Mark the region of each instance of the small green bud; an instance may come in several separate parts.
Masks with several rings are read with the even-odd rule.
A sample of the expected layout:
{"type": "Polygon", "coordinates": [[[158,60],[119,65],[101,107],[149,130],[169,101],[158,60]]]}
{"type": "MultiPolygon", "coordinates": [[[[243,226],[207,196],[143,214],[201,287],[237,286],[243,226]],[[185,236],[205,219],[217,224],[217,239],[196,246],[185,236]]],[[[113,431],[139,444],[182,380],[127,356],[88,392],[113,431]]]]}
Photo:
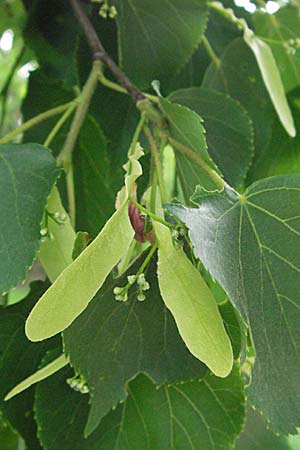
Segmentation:
{"type": "Polygon", "coordinates": [[[111,6],[109,12],[109,17],[112,19],[116,17],[117,15],[117,11],[115,7],[116,6],[111,6]]]}
{"type": "Polygon", "coordinates": [[[40,230],[40,235],[44,237],[48,235],[48,229],[45,227],[40,230]]]}
{"type": "Polygon", "coordinates": [[[146,298],[144,294],[143,293],[139,293],[137,297],[137,300],[141,302],[145,301],[146,298]]]}
{"type": "Polygon", "coordinates": [[[131,276],[127,276],[127,279],[128,281],[131,285],[134,284],[135,280],[136,280],[136,276],[134,275],[129,275],[131,276]]]}

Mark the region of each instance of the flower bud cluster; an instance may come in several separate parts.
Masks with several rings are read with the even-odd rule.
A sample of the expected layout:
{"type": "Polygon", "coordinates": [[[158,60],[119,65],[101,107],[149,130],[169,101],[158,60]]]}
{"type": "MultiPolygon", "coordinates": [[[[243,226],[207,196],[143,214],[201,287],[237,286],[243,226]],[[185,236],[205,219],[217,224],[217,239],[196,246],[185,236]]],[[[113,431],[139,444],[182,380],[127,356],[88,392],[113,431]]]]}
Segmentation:
{"type": "Polygon", "coordinates": [[[107,18],[114,19],[117,15],[117,11],[115,6],[111,6],[108,4],[108,0],[92,0],[97,3],[102,3],[102,4],[99,10],[99,14],[102,18],[107,19],[107,18]]]}
{"type": "Polygon", "coordinates": [[[79,375],[80,376],[76,376],[75,374],[75,376],[66,380],[69,386],[74,390],[83,394],[85,394],[89,392],[88,386],[87,385],[83,377],[79,375]]]}
{"type": "Polygon", "coordinates": [[[128,282],[126,286],[122,287],[115,287],[113,291],[116,300],[119,301],[126,302],[128,299],[128,292],[131,287],[136,283],[138,288],[137,296],[137,300],[139,301],[143,301],[147,298],[143,292],[150,289],[150,284],[146,281],[144,273],[142,273],[138,275],[131,275],[127,277],[128,282]]]}
{"type": "Polygon", "coordinates": [[[300,38],[296,38],[294,39],[292,38],[288,40],[283,44],[285,50],[288,55],[294,55],[296,52],[300,47],[300,38]]]}

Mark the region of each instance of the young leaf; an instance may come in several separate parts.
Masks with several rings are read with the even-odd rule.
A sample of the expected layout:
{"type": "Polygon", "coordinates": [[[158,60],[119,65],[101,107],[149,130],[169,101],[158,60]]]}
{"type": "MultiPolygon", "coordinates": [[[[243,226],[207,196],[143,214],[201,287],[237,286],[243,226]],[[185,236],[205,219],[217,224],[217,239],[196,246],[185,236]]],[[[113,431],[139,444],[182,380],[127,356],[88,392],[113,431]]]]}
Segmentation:
{"type": "Polygon", "coordinates": [[[130,383],[128,389],[128,396],[125,402],[105,417],[92,435],[85,439],[82,434],[88,407],[88,400],[85,395],[72,391],[66,382],[71,371],[64,370],[38,385],[35,407],[40,439],[47,450],[151,450],[187,450],[191,449],[220,450],[231,450],[235,440],[243,425],[244,415],[244,397],[243,382],[238,370],[235,367],[229,377],[222,379],[209,375],[202,379],[179,384],[164,385],[157,389],[148,378],[142,375],[130,383]]]}
{"type": "Polygon", "coordinates": [[[62,205],[58,189],[54,186],[48,199],[46,207],[49,214],[58,215],[58,221],[62,221],[60,224],[55,221],[53,217],[48,217],[48,222],[47,226],[48,236],[41,243],[40,247],[39,258],[51,282],[54,282],[56,279],[65,268],[72,263],[72,251],[76,235],[69,218],[65,210],[62,205]]]}
{"type": "Polygon", "coordinates": [[[215,375],[225,377],[230,373],[233,363],[232,347],[216,303],[210,290],[203,279],[199,271],[194,267],[181,248],[175,248],[172,239],[170,230],[159,223],[155,223],[155,232],[159,242],[158,261],[158,278],[161,295],[166,305],[174,316],[180,335],[192,354],[210,368],[215,375]]]}
{"type": "Polygon", "coordinates": [[[295,429],[300,423],[300,395],[297,387],[300,382],[299,326],[300,316],[299,288],[300,284],[299,267],[300,241],[300,176],[295,174],[270,178],[255,183],[241,196],[228,187],[223,193],[203,196],[201,192],[196,193],[193,200],[199,202],[199,208],[191,209],[171,208],[190,228],[190,236],[195,252],[212,275],[223,287],[232,301],[249,321],[256,352],[256,359],[249,391],[252,402],[267,415],[274,429],[284,433],[295,433],[295,429]]]}
{"type": "Polygon", "coordinates": [[[140,259],[126,274],[116,280],[109,278],[81,316],[64,332],[64,343],[66,352],[76,372],[83,376],[89,386],[91,407],[85,431],[88,435],[96,429],[103,417],[112,408],[116,407],[119,401],[125,400],[127,394],[126,389],[127,383],[140,372],[145,372],[157,383],[172,383],[201,377],[206,373],[207,369],[202,363],[191,355],[180,337],[174,320],[162,301],[158,288],[155,261],[151,262],[147,269],[146,278],[151,288],[146,293],[146,301],[140,302],[137,298],[138,292],[134,285],[129,292],[127,302],[116,301],[113,291],[115,286],[124,286],[127,282],[127,276],[136,273],[142,262],[140,259]]]}
{"type": "Polygon", "coordinates": [[[125,178],[125,186],[120,196],[120,207],[111,217],[95,239],[80,255],[76,260],[63,271],[34,307],[27,320],[25,329],[27,337],[33,341],[43,340],[64,330],[79,316],[100,288],[108,275],[121,258],[126,252],[133,238],[134,234],[128,215],[128,210],[127,200],[132,191],[134,182],[142,172],[141,167],[138,160],[142,153],[137,147],[135,154],[129,157],[129,162],[127,166],[127,174],[125,178]]]}
{"type": "Polygon", "coordinates": [[[119,32],[119,57],[124,70],[133,81],[141,88],[149,87],[152,80],[159,79],[163,86],[168,86],[170,78],[186,64],[201,41],[206,25],[208,15],[205,0],[185,0],[184,3],[180,0],[144,0],[141,4],[140,0],[113,0],[117,10],[117,21],[119,32]]]}
{"type": "Polygon", "coordinates": [[[32,264],[39,246],[41,221],[49,193],[59,173],[56,163],[48,149],[37,144],[6,144],[0,146],[0,201],[1,209],[0,234],[1,238],[0,257],[0,292],[5,292],[25,279],[27,271],[32,264]]]}
{"type": "Polygon", "coordinates": [[[173,93],[168,97],[170,101],[180,104],[189,108],[201,116],[204,120],[208,148],[208,152],[223,174],[225,178],[231,185],[236,186],[242,182],[248,171],[254,153],[253,142],[253,126],[246,110],[236,101],[229,96],[211,89],[201,88],[194,88],[182,89],[173,93]]]}
{"type": "MultiPolygon", "coordinates": [[[[198,154],[212,173],[218,170],[207,152],[207,145],[205,137],[205,130],[202,125],[203,119],[193,111],[183,106],[168,101],[162,98],[160,101],[161,108],[168,121],[170,134],[173,139],[186,146],[194,152],[197,157],[198,154]]],[[[193,161],[186,156],[176,152],[177,169],[186,201],[188,201],[195,189],[196,185],[201,184],[206,190],[216,190],[220,189],[220,185],[213,180],[210,174],[209,174],[193,161]]]]}

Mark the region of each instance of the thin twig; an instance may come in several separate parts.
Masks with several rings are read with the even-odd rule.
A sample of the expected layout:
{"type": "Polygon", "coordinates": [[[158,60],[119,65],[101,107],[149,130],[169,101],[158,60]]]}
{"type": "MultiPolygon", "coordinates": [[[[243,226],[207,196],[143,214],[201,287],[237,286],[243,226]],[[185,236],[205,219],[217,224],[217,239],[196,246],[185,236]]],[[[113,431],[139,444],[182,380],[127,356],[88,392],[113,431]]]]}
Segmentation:
{"type": "Polygon", "coordinates": [[[73,104],[77,102],[77,99],[53,108],[46,111],[30,119],[1,138],[0,139],[0,144],[6,143],[10,141],[15,137],[34,126],[47,119],[54,116],[59,114],[70,108],[73,104]]]}
{"type": "Polygon", "coordinates": [[[225,185],[224,181],[221,177],[199,154],[195,152],[191,149],[183,144],[170,137],[167,139],[175,151],[185,156],[190,160],[201,168],[222,191],[225,185]]]}
{"type": "Polygon", "coordinates": [[[58,161],[60,165],[62,165],[66,172],[68,172],[72,159],[72,153],[78,137],[80,130],[82,124],[86,116],[90,103],[93,94],[95,90],[97,85],[100,68],[100,61],[94,61],[93,66],[87,81],[84,86],[81,94],[79,98],[79,103],[67,137],[66,141],[62,150],[58,157],[58,161]]]}
{"type": "Polygon", "coordinates": [[[73,112],[76,107],[76,103],[74,103],[74,104],[70,106],[60,118],[52,130],[51,130],[43,144],[46,147],[48,147],[63,125],[69,117],[73,112]]]}
{"type": "Polygon", "coordinates": [[[156,221],[169,228],[173,230],[175,228],[174,226],[158,216],[144,207],[134,199],[131,197],[129,197],[129,201],[134,205],[142,212],[147,215],[155,221],[156,221]]]}
{"type": "Polygon", "coordinates": [[[79,103],[64,145],[57,159],[58,163],[63,167],[66,173],[67,193],[68,196],[69,212],[72,225],[75,227],[76,209],[74,182],[74,174],[72,160],[72,156],[78,137],[82,125],[87,114],[90,103],[98,82],[99,73],[101,69],[101,62],[95,59],[92,69],[79,98],[79,103]]]}
{"type": "Polygon", "coordinates": [[[88,43],[92,51],[94,60],[99,60],[109,68],[112,73],[120,83],[133,98],[135,102],[145,99],[144,95],[129,79],[126,75],[107,53],[100,40],[92,24],[79,1],[80,0],[69,0],[72,8],[77,19],[84,33],[88,43]]]}
{"type": "Polygon", "coordinates": [[[220,66],[221,61],[220,60],[220,59],[216,54],[209,42],[205,35],[204,37],[203,35],[202,42],[208,55],[212,61],[216,66],[220,66]]]}

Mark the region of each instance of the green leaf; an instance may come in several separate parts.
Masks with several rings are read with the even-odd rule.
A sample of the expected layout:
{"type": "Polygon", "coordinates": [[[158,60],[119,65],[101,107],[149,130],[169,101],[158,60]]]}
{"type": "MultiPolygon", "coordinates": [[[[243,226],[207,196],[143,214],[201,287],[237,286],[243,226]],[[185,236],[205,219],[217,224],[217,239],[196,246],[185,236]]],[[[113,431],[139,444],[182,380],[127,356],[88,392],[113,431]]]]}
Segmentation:
{"type": "Polygon", "coordinates": [[[58,373],[38,386],[35,407],[39,430],[39,437],[47,450],[106,450],[110,449],[121,450],[186,450],[193,449],[218,450],[230,450],[242,427],[244,415],[244,400],[243,385],[239,372],[235,369],[228,378],[222,379],[209,375],[203,379],[176,385],[164,385],[158,389],[144,376],[140,376],[129,384],[127,401],[105,417],[96,431],[86,439],[83,438],[84,416],[87,412],[88,404],[86,397],[71,390],[65,380],[70,373],[66,371],[58,373]]]}
{"type": "Polygon", "coordinates": [[[38,370],[33,374],[28,377],[13,388],[6,396],[4,400],[7,401],[29,388],[33,385],[47,378],[66,366],[69,362],[68,357],[67,359],[63,353],[62,355],[57,358],[53,361],[48,364],[44,367],[38,370]]]}
{"type": "MultiPolygon", "coordinates": [[[[287,135],[281,126],[277,117],[274,117],[271,139],[254,166],[251,172],[251,181],[255,181],[259,179],[281,174],[294,173],[300,173],[300,143],[299,139],[294,139],[287,135]]],[[[297,104],[297,99],[298,91],[296,91],[296,95],[291,98],[291,110],[292,110],[296,125],[297,133],[300,133],[300,110],[297,104]]]]}
{"type": "Polygon", "coordinates": [[[235,309],[231,302],[227,300],[226,302],[218,305],[218,307],[224,323],[226,331],[229,336],[231,341],[234,359],[238,359],[240,357],[242,349],[245,339],[244,332],[241,321],[240,317],[238,317],[238,313],[235,309]]]}
{"type": "Polygon", "coordinates": [[[104,282],[107,276],[127,251],[134,236],[134,231],[129,220],[127,200],[132,191],[135,180],[141,175],[142,171],[138,160],[142,153],[137,149],[135,154],[129,157],[129,162],[126,168],[125,186],[120,196],[120,207],[111,217],[95,239],[80,255],[74,262],[65,269],[37,303],[28,317],[25,328],[27,337],[33,341],[43,340],[64,330],[82,313],[104,282]],[[60,301],[63,295],[64,301],[60,301]]]}
{"type": "Polygon", "coordinates": [[[276,450],[292,450],[292,446],[290,445],[287,436],[276,435],[269,429],[268,424],[264,417],[257,411],[248,406],[247,410],[245,427],[238,439],[234,450],[265,450],[269,449],[276,450]]]}
{"type": "MultiPolygon", "coordinates": [[[[49,109],[71,101],[75,98],[74,91],[65,87],[61,81],[49,77],[49,74],[45,71],[38,69],[30,74],[28,85],[27,94],[22,105],[22,112],[24,120],[26,121],[49,109]],[[33,98],[38,98],[39,101],[32,101],[33,98]]],[[[44,143],[48,135],[59,119],[57,116],[48,119],[40,123],[36,126],[27,130],[23,137],[23,141],[44,143]]],[[[51,144],[51,150],[54,152],[55,156],[59,153],[66,137],[68,128],[63,127],[51,144]]]]}
{"type": "Polygon", "coordinates": [[[199,208],[191,209],[172,208],[190,230],[190,236],[195,252],[212,275],[223,287],[232,301],[249,321],[256,352],[256,360],[252,376],[252,383],[249,389],[251,399],[256,406],[265,413],[275,430],[285,433],[295,433],[295,428],[300,424],[300,396],[296,386],[300,384],[299,347],[300,334],[298,325],[300,319],[299,288],[300,220],[300,175],[296,174],[270,178],[255,183],[241,196],[228,187],[223,193],[203,196],[201,192],[196,193],[193,200],[199,202],[199,208]]]}
{"type": "Polygon", "coordinates": [[[187,107],[203,117],[209,154],[222,172],[226,180],[232,185],[236,186],[242,182],[246,175],[250,165],[253,155],[253,130],[252,123],[247,112],[237,101],[233,100],[230,96],[210,89],[200,88],[190,88],[176,91],[169,96],[169,100],[187,107]]]}
{"type": "MultiPolygon", "coordinates": [[[[116,120],[116,126],[112,120],[115,116],[115,110],[119,114],[123,114],[122,103],[118,95],[119,104],[112,102],[110,96],[101,98],[102,89],[97,89],[92,113],[87,116],[81,128],[78,141],[73,154],[76,209],[76,223],[78,228],[89,232],[90,236],[94,238],[114,211],[114,202],[117,191],[123,180],[123,172],[119,164],[124,163],[123,159],[116,162],[115,157],[118,149],[111,145],[111,132],[113,126],[114,140],[120,137],[120,123],[116,120]],[[105,132],[110,131],[107,140],[99,124],[95,119],[99,120],[105,117],[105,132]],[[107,108],[99,108],[99,104],[106,104],[107,108]],[[112,121],[107,123],[107,116],[112,121]]],[[[28,94],[23,105],[23,113],[26,119],[30,118],[48,109],[69,101],[74,98],[74,92],[68,89],[60,82],[49,78],[39,69],[30,77],[28,94]],[[39,102],[31,102],[32,97],[39,98],[39,102]]],[[[27,131],[24,139],[36,142],[44,142],[48,135],[59,119],[54,117],[27,131]]],[[[70,117],[49,145],[55,155],[58,155],[64,144],[70,124],[70,117]]],[[[58,186],[64,204],[67,204],[65,190],[64,177],[60,178],[58,186]]],[[[126,159],[127,155],[124,149],[128,149],[134,131],[131,126],[127,133],[131,133],[128,142],[121,142],[120,146],[126,159]]],[[[136,115],[135,113],[133,126],[136,126],[136,115]]],[[[128,106],[123,116],[128,113],[128,106]]],[[[124,96],[127,105],[128,98],[124,96]]]]}
{"type": "Polygon", "coordinates": [[[46,148],[36,144],[6,144],[0,146],[0,202],[2,212],[0,226],[1,247],[0,254],[0,292],[5,292],[25,279],[28,268],[32,265],[38,249],[41,236],[40,227],[47,198],[59,172],[54,159],[51,154],[46,148]]]}
{"type": "Polygon", "coordinates": [[[76,150],[74,153],[74,171],[76,199],[76,224],[79,229],[87,230],[93,239],[114,211],[115,193],[111,184],[112,172],[107,153],[107,149],[106,140],[100,127],[94,118],[88,115],[80,131],[80,135],[76,150]]]}
{"type": "Polygon", "coordinates": [[[259,155],[262,151],[264,146],[268,140],[271,133],[271,127],[273,119],[273,108],[254,57],[252,53],[240,37],[231,43],[225,50],[221,57],[219,67],[212,63],[209,67],[205,75],[203,82],[203,87],[210,88],[227,93],[233,98],[239,101],[248,112],[253,123],[255,134],[255,156],[259,155]]]}
{"type": "Polygon", "coordinates": [[[291,40],[300,39],[300,17],[299,6],[294,6],[290,5],[281,9],[275,14],[270,14],[259,11],[253,17],[255,31],[262,39],[265,38],[267,42],[271,47],[286,91],[289,91],[300,85],[300,49],[291,45],[291,40]]]}
{"type": "Polygon", "coordinates": [[[4,423],[1,418],[0,427],[0,450],[16,450],[18,445],[18,438],[19,440],[18,434],[13,431],[8,424],[4,423]]]}
{"type": "MultiPolygon", "coordinates": [[[[217,170],[207,151],[207,146],[205,136],[205,130],[202,125],[203,121],[200,116],[193,111],[183,106],[173,103],[171,103],[164,99],[160,99],[161,108],[168,121],[170,134],[173,139],[186,146],[199,155],[204,162],[213,170],[217,170]]],[[[177,169],[186,201],[188,201],[195,189],[196,185],[200,184],[208,190],[216,190],[220,188],[204,170],[193,162],[186,156],[176,152],[177,169]]]]}
{"type": "Polygon", "coordinates": [[[76,237],[73,248],[72,253],[72,259],[75,260],[82,252],[87,246],[89,242],[90,239],[88,234],[89,233],[80,231],[76,233],[76,237]]]}
{"type": "Polygon", "coordinates": [[[238,19],[235,15],[232,9],[228,9],[224,8],[223,4],[219,2],[213,2],[212,6],[223,15],[238,26],[243,32],[243,37],[245,42],[251,49],[255,57],[264,82],[272,101],[274,107],[283,126],[291,137],[295,137],[295,127],[292,115],[286,98],[284,89],[278,69],[273,55],[271,49],[268,44],[256,36],[254,32],[249,27],[245,19],[238,19]]]}
{"type": "Polygon", "coordinates": [[[28,0],[29,19],[24,33],[25,41],[28,47],[32,49],[39,64],[50,77],[63,80],[66,83],[73,85],[76,83],[76,74],[74,66],[74,57],[79,29],[77,21],[67,0],[53,0],[49,3],[47,0],[33,1],[28,0]]]}
{"type": "Polygon", "coordinates": [[[210,290],[203,279],[199,271],[194,267],[181,248],[175,248],[169,229],[157,222],[153,225],[159,243],[158,260],[158,279],[161,295],[166,305],[174,317],[180,334],[191,353],[210,368],[214,374],[220,377],[226,377],[230,373],[233,363],[233,356],[230,340],[225,330],[224,325],[215,300],[210,290]]]}
{"type": "Polygon", "coordinates": [[[51,282],[54,282],[59,275],[67,266],[71,264],[73,260],[72,255],[72,251],[76,235],[69,218],[61,202],[59,193],[55,185],[54,186],[48,199],[46,208],[48,212],[54,214],[56,213],[65,219],[59,224],[49,217],[48,220],[47,228],[49,235],[40,245],[39,258],[51,282]]]}
{"type": "Polygon", "coordinates": [[[206,371],[205,366],[192,356],[181,339],[172,316],[165,307],[159,292],[157,281],[155,264],[151,263],[146,272],[146,278],[150,285],[150,289],[146,294],[146,299],[143,303],[137,300],[138,290],[133,286],[129,292],[129,300],[124,303],[116,300],[113,292],[114,286],[121,286],[127,283],[127,275],[133,275],[138,269],[141,261],[138,261],[122,278],[117,280],[109,279],[99,292],[83,314],[64,333],[64,339],[65,349],[73,367],[84,377],[90,389],[91,403],[91,409],[85,432],[89,435],[99,424],[101,419],[112,407],[116,407],[119,401],[126,399],[126,388],[128,381],[135,377],[139,372],[146,372],[156,382],[160,384],[165,382],[169,383],[202,377],[206,371]]]}
{"type": "Polygon", "coordinates": [[[39,367],[42,358],[46,351],[59,346],[60,342],[56,339],[41,343],[30,343],[26,337],[24,331],[24,326],[27,315],[37,299],[46,288],[42,283],[36,283],[32,285],[31,293],[27,299],[15,305],[6,308],[2,308],[0,316],[0,327],[1,331],[0,336],[0,408],[3,413],[14,429],[18,431],[25,440],[30,450],[39,450],[40,446],[36,437],[36,425],[33,416],[33,404],[34,390],[30,389],[7,402],[4,402],[4,398],[9,390],[39,367]]]}
{"type": "Polygon", "coordinates": [[[185,0],[184,4],[179,0],[144,0],[141,4],[140,0],[114,0],[113,4],[117,7],[117,21],[120,41],[119,58],[125,72],[140,88],[149,87],[152,80],[159,79],[163,86],[168,86],[170,78],[186,64],[201,41],[207,23],[207,8],[204,0],[185,0]]]}

